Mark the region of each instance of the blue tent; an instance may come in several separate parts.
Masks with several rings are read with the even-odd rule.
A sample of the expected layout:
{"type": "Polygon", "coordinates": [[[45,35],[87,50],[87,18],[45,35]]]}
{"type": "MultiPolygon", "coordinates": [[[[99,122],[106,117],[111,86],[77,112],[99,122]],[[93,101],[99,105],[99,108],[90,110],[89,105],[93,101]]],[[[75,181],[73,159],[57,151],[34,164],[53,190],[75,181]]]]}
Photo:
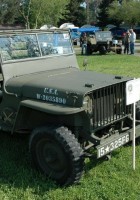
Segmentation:
{"type": "Polygon", "coordinates": [[[92,26],[94,27],[81,28],[78,29],[78,31],[82,33],[84,32],[88,33],[86,32],[90,33],[93,33],[97,31],[98,31],[102,30],[98,27],[96,27],[92,26]]]}
{"type": "Polygon", "coordinates": [[[92,27],[88,27],[76,28],[70,28],[71,37],[73,41],[76,40],[80,40],[81,35],[85,32],[86,33],[90,35],[91,33],[91,35],[95,33],[96,31],[100,31],[101,29],[99,27],[91,26],[92,27]]]}

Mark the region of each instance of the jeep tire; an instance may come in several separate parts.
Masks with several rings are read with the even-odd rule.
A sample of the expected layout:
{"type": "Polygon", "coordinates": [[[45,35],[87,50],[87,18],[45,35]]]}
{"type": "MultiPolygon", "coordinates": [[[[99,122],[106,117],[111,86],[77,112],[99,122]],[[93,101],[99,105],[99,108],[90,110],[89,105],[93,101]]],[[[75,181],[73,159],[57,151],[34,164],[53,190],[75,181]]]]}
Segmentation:
{"type": "Polygon", "coordinates": [[[100,46],[99,49],[100,54],[105,55],[107,53],[106,48],[105,46],[100,46]]]}
{"type": "Polygon", "coordinates": [[[33,131],[30,137],[29,144],[29,149],[31,154],[32,160],[36,167],[48,177],[56,181],[57,184],[67,186],[78,182],[83,172],[84,159],[83,158],[83,151],[74,135],[65,127],[58,127],[60,128],[52,127],[40,127],[42,128],[38,128],[33,131]]]}
{"type": "Polygon", "coordinates": [[[116,52],[117,54],[121,54],[122,53],[122,49],[117,49],[116,52]]]}

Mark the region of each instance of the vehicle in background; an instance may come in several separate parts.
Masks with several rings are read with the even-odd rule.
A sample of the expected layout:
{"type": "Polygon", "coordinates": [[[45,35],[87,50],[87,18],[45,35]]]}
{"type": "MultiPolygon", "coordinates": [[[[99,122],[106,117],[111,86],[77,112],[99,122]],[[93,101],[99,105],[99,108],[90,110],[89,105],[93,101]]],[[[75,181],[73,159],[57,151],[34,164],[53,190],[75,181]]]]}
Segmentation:
{"type": "Polygon", "coordinates": [[[70,33],[73,45],[77,45],[80,39],[80,33],[78,31],[79,27],[76,26],[72,23],[68,23],[70,22],[66,23],[65,23],[59,26],[61,27],[58,28],[63,29],[69,29],[70,31],[70,33]]]}
{"type": "Polygon", "coordinates": [[[40,27],[41,30],[53,29],[57,29],[58,28],[50,24],[46,24],[40,27]]]}
{"type": "Polygon", "coordinates": [[[86,34],[87,35],[91,35],[89,36],[95,35],[95,32],[100,31],[100,28],[99,27],[91,26],[89,28],[88,24],[86,27],[86,25],[80,28],[79,29],[80,34],[81,32],[80,39],[80,46],[82,46],[82,38],[84,34],[85,32],[86,34]]]}
{"type": "Polygon", "coordinates": [[[112,34],[114,39],[120,40],[124,40],[123,39],[126,34],[127,30],[126,28],[115,27],[108,30],[111,31],[112,34]]]}
{"type": "Polygon", "coordinates": [[[139,27],[135,27],[134,30],[134,31],[136,34],[136,38],[139,39],[140,39],[140,25],[139,27]]]}
{"type": "Polygon", "coordinates": [[[81,33],[80,33],[78,28],[74,27],[75,28],[70,28],[70,33],[73,45],[78,45],[79,42],[80,44],[80,37],[81,33]]]}
{"type": "Polygon", "coordinates": [[[98,27],[92,26],[88,27],[90,26],[84,26],[80,28],[76,27],[71,27],[70,30],[72,41],[74,45],[77,45],[79,43],[81,47],[81,39],[84,33],[86,33],[88,35],[93,35],[95,32],[100,30],[100,28],[98,27]]]}
{"type": "Polygon", "coordinates": [[[97,31],[98,31],[102,30],[98,27],[92,26],[90,27],[82,27],[77,30],[81,33],[83,33],[92,34],[96,32],[97,31]]]}
{"type": "Polygon", "coordinates": [[[59,27],[60,29],[71,28],[80,28],[76,26],[72,23],[65,23],[63,24],[59,27]]]}
{"type": "Polygon", "coordinates": [[[100,54],[106,54],[108,52],[112,51],[118,54],[121,54],[122,52],[122,48],[121,44],[118,43],[118,40],[113,40],[113,39],[112,35],[110,31],[98,31],[93,34],[94,35],[90,35],[88,36],[89,40],[88,38],[87,54],[92,54],[94,52],[98,52],[98,50],[100,54]]]}
{"type": "Polygon", "coordinates": [[[116,27],[116,26],[112,24],[108,24],[108,26],[107,24],[105,28],[108,30],[110,30],[112,28],[116,27]]]}

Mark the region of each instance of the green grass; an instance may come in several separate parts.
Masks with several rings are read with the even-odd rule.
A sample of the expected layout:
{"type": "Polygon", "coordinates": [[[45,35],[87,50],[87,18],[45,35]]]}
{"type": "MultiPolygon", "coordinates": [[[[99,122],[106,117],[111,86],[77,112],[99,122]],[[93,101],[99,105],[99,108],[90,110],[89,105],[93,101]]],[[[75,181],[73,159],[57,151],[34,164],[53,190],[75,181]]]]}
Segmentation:
{"type": "Polygon", "coordinates": [[[138,39],[137,38],[136,43],[140,43],[140,39],[138,39]]]}
{"type": "MultiPolygon", "coordinates": [[[[108,161],[93,159],[86,159],[85,168],[85,172],[79,184],[66,188],[57,187],[51,180],[47,180],[32,167],[28,151],[28,137],[13,137],[4,133],[0,133],[0,150],[1,154],[0,159],[0,200],[140,200],[140,145],[137,144],[136,149],[136,170],[132,171],[132,148],[130,144],[113,152],[112,159],[108,161]]],[[[106,73],[136,77],[140,77],[140,57],[135,56],[117,55],[112,53],[104,56],[95,55],[89,56],[85,56],[77,55],[79,65],[83,70],[82,64],[85,57],[88,59],[88,64],[87,68],[90,70],[106,73]]]]}
{"type": "Polygon", "coordinates": [[[114,53],[110,53],[106,55],[104,55],[94,54],[90,56],[81,56],[79,53],[77,56],[79,65],[81,66],[81,70],[82,68],[83,60],[86,58],[88,62],[87,70],[91,70],[100,72],[104,73],[108,73],[118,75],[122,75],[136,77],[140,77],[140,58],[139,56],[129,55],[123,55],[125,54],[119,55],[114,53]]]}

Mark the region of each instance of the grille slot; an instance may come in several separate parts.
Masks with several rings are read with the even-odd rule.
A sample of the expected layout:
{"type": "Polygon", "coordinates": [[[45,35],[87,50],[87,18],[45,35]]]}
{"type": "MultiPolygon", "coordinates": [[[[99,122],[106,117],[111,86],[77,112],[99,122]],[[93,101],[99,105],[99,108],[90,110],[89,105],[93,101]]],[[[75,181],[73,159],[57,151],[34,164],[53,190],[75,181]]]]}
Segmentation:
{"type": "Polygon", "coordinates": [[[98,90],[94,91],[93,96],[93,119],[94,129],[107,125],[128,115],[128,111],[130,111],[130,106],[126,106],[126,96],[125,87],[126,83],[125,82],[109,86],[105,88],[102,88],[98,90]]]}

